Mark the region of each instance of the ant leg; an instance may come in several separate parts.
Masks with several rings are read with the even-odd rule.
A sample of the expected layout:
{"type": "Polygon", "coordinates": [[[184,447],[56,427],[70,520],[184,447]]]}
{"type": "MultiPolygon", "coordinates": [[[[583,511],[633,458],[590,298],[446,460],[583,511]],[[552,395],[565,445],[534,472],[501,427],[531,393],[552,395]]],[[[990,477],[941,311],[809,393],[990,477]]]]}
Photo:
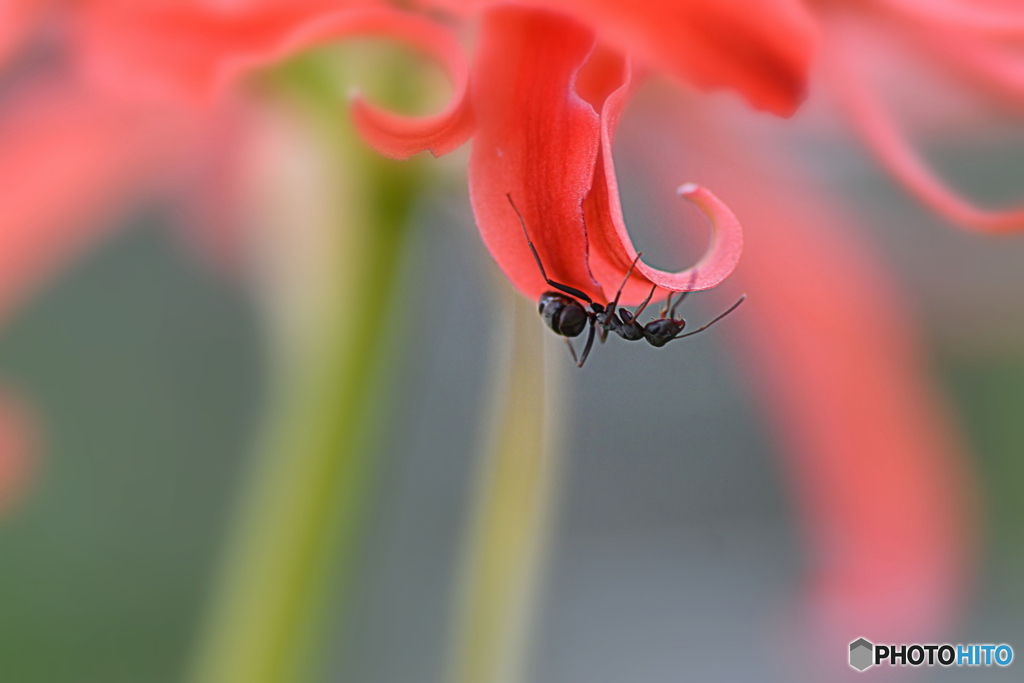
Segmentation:
{"type": "Polygon", "coordinates": [[[515,212],[523,229],[526,240],[544,279],[548,285],[553,287],[565,293],[578,298],[589,304],[593,303],[592,299],[585,293],[579,289],[553,281],[547,275],[537,251],[529,236],[523,217],[514,203],[510,193],[505,194],[515,212]]]}
{"type": "Polygon", "coordinates": [[[686,297],[690,292],[688,291],[684,291],[679,298],[671,308],[669,316],[670,318],[675,319],[677,307],[683,302],[686,297]]]}
{"type": "Polygon", "coordinates": [[[672,299],[675,294],[675,291],[670,291],[668,296],[664,304],[659,313],[659,318],[663,319],[667,316],[672,299]]]}
{"type": "MultiPolygon", "coordinates": [[[[675,319],[675,312],[678,305],[682,303],[691,290],[688,289],[682,293],[680,297],[672,307],[670,314],[670,318],[675,319]]],[[[688,288],[692,286],[696,278],[696,270],[691,276],[688,284],[688,288]]],[[[667,309],[668,304],[666,304],[667,309]]]]}
{"type": "Polygon", "coordinates": [[[652,285],[652,288],[645,300],[642,303],[635,312],[632,313],[633,320],[637,319],[647,306],[657,288],[657,285],[652,285]]]}
{"type": "Polygon", "coordinates": [[[568,338],[563,338],[569,350],[574,363],[579,367],[580,364],[577,357],[576,353],[572,344],[568,338]]]}
{"type": "Polygon", "coordinates": [[[591,318],[590,323],[590,328],[587,341],[580,359],[577,365],[578,368],[582,368],[590,353],[594,341],[596,324],[594,318],[591,318]]]}
{"type": "Polygon", "coordinates": [[[614,313],[615,310],[622,292],[632,273],[636,265],[642,256],[642,252],[638,253],[628,270],[619,288],[613,301],[609,304],[607,309],[609,313],[614,313]]]}
{"type": "Polygon", "coordinates": [[[744,295],[728,309],[724,312],[697,330],[683,334],[678,335],[672,338],[677,339],[694,335],[707,329],[711,326],[725,317],[737,308],[745,299],[746,295],[744,295]]]}

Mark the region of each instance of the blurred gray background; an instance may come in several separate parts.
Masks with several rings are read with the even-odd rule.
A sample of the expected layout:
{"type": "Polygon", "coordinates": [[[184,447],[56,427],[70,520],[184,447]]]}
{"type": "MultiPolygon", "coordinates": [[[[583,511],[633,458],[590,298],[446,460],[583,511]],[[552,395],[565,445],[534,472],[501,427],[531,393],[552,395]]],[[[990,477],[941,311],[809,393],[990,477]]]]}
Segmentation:
{"type": "MultiPolygon", "coordinates": [[[[0,529],[0,680],[21,683],[174,681],[179,676],[201,611],[229,510],[264,399],[263,352],[254,314],[241,288],[193,263],[156,207],[48,286],[0,335],[0,377],[35,402],[46,423],[46,453],[27,501],[0,529]]],[[[568,450],[549,581],[542,602],[531,681],[538,683],[791,680],[775,663],[765,632],[800,590],[803,553],[771,433],[721,337],[711,333],[662,350],[612,341],[596,349],[585,370],[569,372],[568,450]]],[[[408,357],[396,359],[402,379],[393,410],[379,495],[350,625],[339,624],[327,680],[367,683],[440,682],[461,541],[467,522],[490,331],[487,261],[462,200],[431,196],[418,215],[403,305],[417,336],[408,357]]],[[[1024,240],[985,242],[940,225],[881,177],[862,152],[822,143],[807,153],[844,183],[875,200],[863,209],[878,217],[876,239],[921,318],[937,378],[950,396],[974,451],[987,514],[983,552],[971,602],[953,642],[1008,642],[1024,657],[1024,315],[1024,240]],[[971,287],[958,287],[940,274],[954,270],[969,275],[971,287]],[[884,228],[893,213],[903,217],[900,230],[884,228]]],[[[1020,193],[1024,145],[1003,141],[972,168],[958,148],[932,150],[944,169],[978,193],[1020,193]]],[[[1007,670],[931,669],[915,680],[1019,680],[1021,662],[1007,670]]],[[[724,290],[691,299],[688,316],[707,320],[739,294],[724,290]]],[[[645,226],[645,194],[661,190],[623,180],[626,214],[645,226]]],[[[620,177],[632,178],[627,158],[620,160],[620,177]]],[[[641,249],[659,238],[639,232],[641,249]]]]}

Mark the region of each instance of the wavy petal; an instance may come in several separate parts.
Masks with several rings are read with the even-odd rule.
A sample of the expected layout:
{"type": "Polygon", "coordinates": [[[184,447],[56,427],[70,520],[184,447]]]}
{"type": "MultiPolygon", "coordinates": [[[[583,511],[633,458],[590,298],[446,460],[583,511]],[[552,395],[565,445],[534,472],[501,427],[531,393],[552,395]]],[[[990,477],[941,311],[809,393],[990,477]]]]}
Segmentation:
{"type": "MultiPolygon", "coordinates": [[[[806,74],[816,42],[815,23],[801,2],[794,0],[648,0],[644,2],[624,2],[620,0],[525,0],[514,4],[562,12],[593,28],[601,39],[643,65],[662,70],[702,88],[729,88],[737,90],[755,106],[782,115],[790,115],[802,100],[806,86],[806,74]]],[[[488,4],[488,0],[421,0],[421,4],[465,12],[488,4]]]]}
{"type": "MultiPolygon", "coordinates": [[[[584,205],[590,246],[590,266],[598,280],[606,286],[621,282],[638,254],[629,236],[622,211],[612,154],[614,134],[624,108],[635,88],[626,64],[621,85],[609,94],[601,107],[601,150],[598,158],[594,185],[584,205]]],[[[680,196],[693,202],[711,221],[712,237],[706,253],[695,266],[679,272],[665,272],[638,261],[634,274],[624,289],[620,301],[627,306],[638,303],[647,297],[652,283],[668,291],[687,291],[708,289],[722,282],[735,269],[742,251],[743,235],[739,221],[727,206],[705,188],[687,182],[677,190],[680,196]]]]}
{"type": "Polygon", "coordinates": [[[395,15],[384,19],[379,27],[381,35],[403,41],[433,58],[445,69],[452,83],[453,93],[448,104],[440,113],[425,117],[412,117],[397,115],[373,106],[357,95],[352,102],[353,121],[365,141],[382,154],[394,158],[405,159],[428,148],[434,156],[441,156],[464,144],[474,132],[474,121],[469,96],[469,70],[460,46],[452,34],[441,26],[412,15],[395,15]]]}
{"type": "Polygon", "coordinates": [[[603,300],[604,293],[587,268],[587,238],[581,206],[591,187],[600,138],[600,123],[594,110],[573,91],[573,80],[593,47],[593,36],[587,29],[559,15],[509,6],[493,8],[484,12],[471,87],[478,125],[469,164],[470,197],[483,241],[507,277],[522,294],[534,300],[551,287],[546,284],[529,249],[523,231],[505,194],[510,194],[521,214],[549,277],[603,300]]]}
{"type": "Polygon", "coordinates": [[[933,173],[913,149],[888,114],[868,88],[847,55],[855,46],[842,44],[843,38],[837,37],[835,48],[830,55],[831,81],[859,133],[886,169],[920,200],[937,213],[962,226],[985,232],[999,233],[1016,232],[1024,229],[1024,206],[995,210],[980,208],[960,196],[933,173]]]}

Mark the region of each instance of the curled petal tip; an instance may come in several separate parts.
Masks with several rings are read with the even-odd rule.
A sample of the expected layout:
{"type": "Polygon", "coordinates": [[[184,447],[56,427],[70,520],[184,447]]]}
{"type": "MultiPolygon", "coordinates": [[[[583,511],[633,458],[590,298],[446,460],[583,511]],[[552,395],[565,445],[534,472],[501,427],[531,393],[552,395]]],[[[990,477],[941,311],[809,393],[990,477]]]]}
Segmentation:
{"type": "Polygon", "coordinates": [[[355,126],[365,142],[382,154],[397,159],[404,159],[428,149],[436,156],[444,155],[465,143],[474,132],[474,121],[469,100],[469,69],[456,36],[449,30],[423,17],[387,10],[378,10],[369,16],[374,20],[368,27],[377,35],[397,40],[424,53],[438,62],[448,75],[453,87],[453,92],[449,103],[437,114],[416,117],[396,114],[369,104],[358,90],[349,90],[350,109],[355,126]]]}
{"type": "Polygon", "coordinates": [[[692,182],[688,182],[681,185],[677,188],[677,193],[681,196],[687,196],[695,193],[700,189],[700,186],[692,182]]]}

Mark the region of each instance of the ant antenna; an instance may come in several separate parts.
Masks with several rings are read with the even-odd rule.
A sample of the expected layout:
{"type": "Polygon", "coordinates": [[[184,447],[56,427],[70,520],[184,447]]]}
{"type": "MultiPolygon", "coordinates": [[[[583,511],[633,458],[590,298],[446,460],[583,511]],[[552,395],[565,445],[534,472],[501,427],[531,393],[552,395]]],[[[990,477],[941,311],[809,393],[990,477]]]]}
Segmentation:
{"type": "Polygon", "coordinates": [[[707,329],[724,318],[736,309],[745,300],[746,296],[744,293],[731,307],[721,314],[695,331],[690,332],[673,337],[673,339],[679,339],[697,334],[707,329]]]}
{"type": "Polygon", "coordinates": [[[528,245],[532,253],[544,279],[548,285],[582,300],[589,304],[593,303],[592,299],[584,292],[576,288],[553,281],[547,275],[538,253],[530,237],[525,224],[525,220],[515,204],[510,193],[506,193],[506,197],[516,214],[522,227],[528,245]]]}

